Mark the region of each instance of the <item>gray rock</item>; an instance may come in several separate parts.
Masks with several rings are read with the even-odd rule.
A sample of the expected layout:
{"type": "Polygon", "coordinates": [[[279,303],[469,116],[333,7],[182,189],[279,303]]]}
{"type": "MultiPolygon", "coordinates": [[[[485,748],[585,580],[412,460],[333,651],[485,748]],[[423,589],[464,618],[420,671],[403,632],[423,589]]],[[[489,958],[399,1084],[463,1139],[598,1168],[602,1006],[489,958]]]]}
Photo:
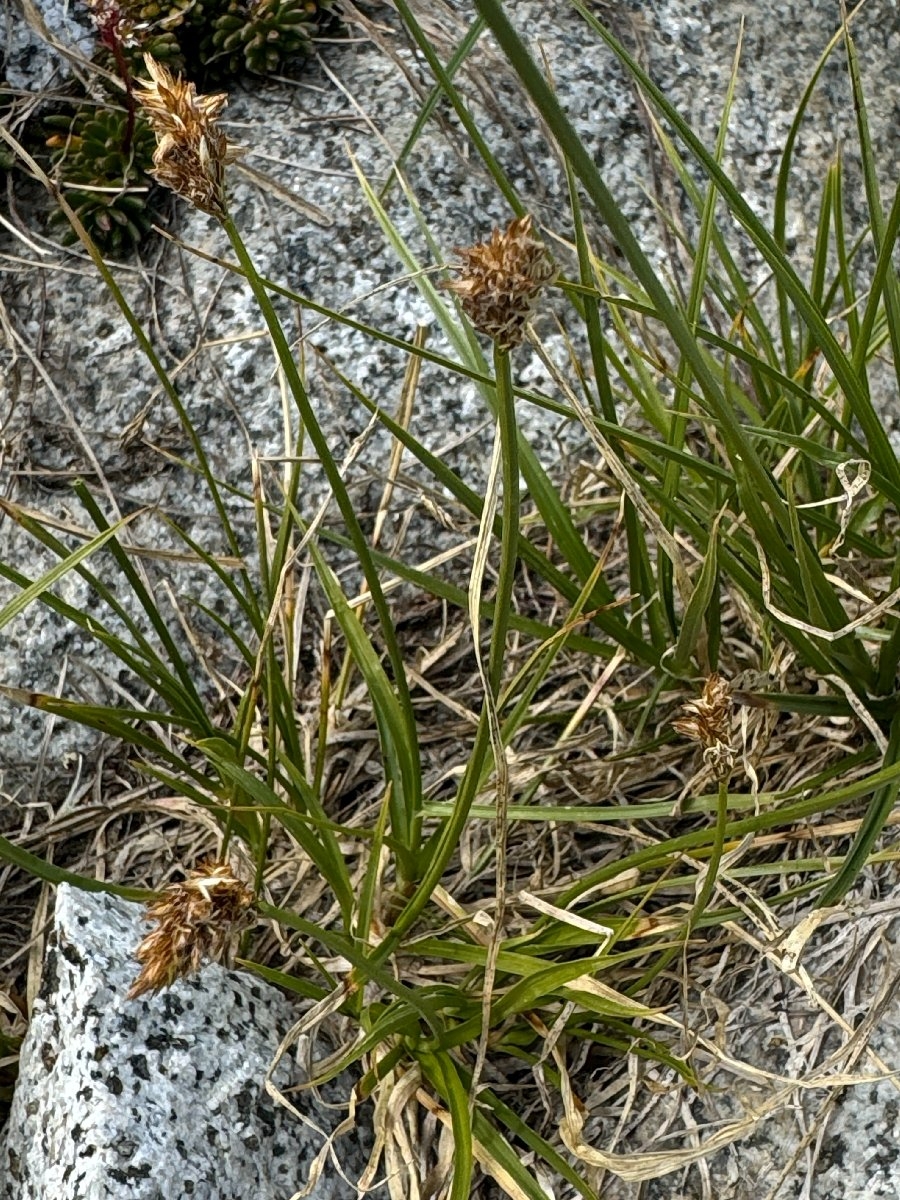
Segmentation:
{"type": "Polygon", "coordinates": [[[62,0],[41,0],[40,4],[28,4],[29,20],[24,20],[14,0],[5,5],[5,11],[0,19],[5,27],[6,36],[3,43],[2,77],[10,87],[28,92],[37,92],[61,84],[71,73],[71,64],[89,59],[93,53],[95,36],[83,5],[62,0]]]}
{"type": "MultiPolygon", "coordinates": [[[[125,999],[135,975],[134,951],[144,931],[141,907],[103,894],[87,894],[64,884],[58,889],[55,934],[45,965],[43,984],[25,1042],[5,1145],[0,1150],[0,1195],[5,1200],[171,1200],[181,1196],[202,1200],[285,1200],[304,1186],[312,1163],[326,1139],[272,1100],[263,1088],[263,1080],[282,1036],[298,1016],[282,993],[251,976],[213,965],[157,995],[125,999]]],[[[292,1093],[291,1100],[322,1132],[334,1129],[336,1110],[318,1105],[310,1092],[292,1093]]],[[[334,1144],[348,1178],[356,1179],[366,1163],[356,1134],[334,1144]]],[[[330,1161],[311,1196],[334,1200],[354,1193],[330,1161]]],[[[286,1055],[274,1079],[281,1089],[302,1081],[302,1070],[286,1055]]]]}

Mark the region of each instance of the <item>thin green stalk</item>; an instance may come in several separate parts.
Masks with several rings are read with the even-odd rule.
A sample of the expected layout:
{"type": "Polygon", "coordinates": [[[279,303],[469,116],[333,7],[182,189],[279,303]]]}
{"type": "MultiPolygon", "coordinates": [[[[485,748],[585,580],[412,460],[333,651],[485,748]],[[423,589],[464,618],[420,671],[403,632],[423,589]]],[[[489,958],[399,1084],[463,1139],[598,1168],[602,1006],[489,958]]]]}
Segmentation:
{"type": "MultiPolygon", "coordinates": [[[[353,503],[317,418],[285,334],[265,286],[232,219],[226,216],[222,223],[266,323],[279,362],[303,423],[325,473],[357,554],[372,597],[391,664],[403,718],[407,745],[406,761],[413,768],[418,766],[417,736],[404,663],[380,580],[367,542],[360,526],[353,503]]],[[[404,789],[402,801],[408,812],[410,841],[406,848],[411,851],[418,845],[421,816],[421,776],[417,769],[406,769],[395,783],[404,789]]],[[[279,541],[287,536],[286,521],[279,531],[279,541]]],[[[291,478],[288,499],[294,494],[295,480],[291,478]]],[[[276,551],[275,558],[279,557],[280,546],[276,551]]],[[[401,837],[403,830],[394,830],[401,837]]]]}
{"type": "Polygon", "coordinates": [[[728,780],[726,778],[719,781],[714,838],[705,876],[691,914],[688,931],[688,935],[705,911],[714,890],[724,849],[728,819],[728,780]]]}
{"type": "Polygon", "coordinates": [[[495,601],[488,676],[493,696],[498,698],[502,678],[515,575],[520,524],[518,434],[509,353],[494,347],[494,362],[496,378],[497,415],[502,457],[502,529],[500,561],[495,601]]]}
{"type": "MultiPolygon", "coordinates": [[[[509,626],[519,530],[519,479],[515,401],[508,354],[495,349],[497,413],[502,449],[503,509],[500,560],[487,674],[494,696],[499,692],[509,626]]],[[[393,952],[427,906],[457,848],[480,784],[491,742],[487,705],[481,713],[472,750],[450,816],[426,850],[427,866],[415,891],[396,919],[389,933],[372,952],[371,961],[380,962],[393,952]]]]}

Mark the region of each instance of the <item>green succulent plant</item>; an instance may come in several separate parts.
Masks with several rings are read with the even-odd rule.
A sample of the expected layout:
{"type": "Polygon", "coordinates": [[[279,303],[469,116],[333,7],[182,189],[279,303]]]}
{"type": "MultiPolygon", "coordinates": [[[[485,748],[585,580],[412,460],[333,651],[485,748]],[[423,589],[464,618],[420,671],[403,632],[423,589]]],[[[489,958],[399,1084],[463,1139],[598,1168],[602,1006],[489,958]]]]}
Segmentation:
{"type": "Polygon", "coordinates": [[[182,71],[201,86],[220,81],[231,75],[247,71],[257,74],[270,74],[279,70],[290,60],[307,54],[313,38],[333,14],[333,0],[119,0],[121,10],[134,25],[136,44],[126,49],[129,62],[136,73],[140,73],[142,54],[148,52],[171,69],[182,71]]]}
{"type": "Polygon", "coordinates": [[[210,43],[211,53],[206,61],[230,73],[243,70],[258,74],[271,74],[280,70],[289,60],[309,53],[311,41],[318,31],[327,6],[312,0],[231,0],[224,12],[214,20],[210,43]]]}
{"type": "Polygon", "coordinates": [[[119,6],[122,12],[133,25],[134,32],[128,44],[123,46],[123,52],[129,67],[134,74],[141,74],[143,67],[143,54],[148,53],[173,71],[187,72],[190,66],[182,43],[184,28],[196,6],[191,0],[120,0],[119,6]]]}
{"type": "MultiPolygon", "coordinates": [[[[335,0],[107,0],[93,13],[102,41],[95,60],[124,79],[130,97],[133,80],[145,74],[143,59],[145,53],[206,89],[240,73],[269,74],[282,70],[289,61],[309,53],[313,39],[334,16],[335,0]]],[[[157,142],[140,109],[131,114],[123,107],[82,102],[74,113],[48,116],[43,123],[56,179],[90,236],[108,254],[126,253],[144,238],[157,215],[153,202],[152,157],[157,142]]],[[[65,245],[77,239],[61,209],[49,217],[65,245]]]]}
{"type": "MultiPolygon", "coordinates": [[[[113,254],[125,252],[137,244],[149,230],[155,217],[151,193],[153,182],[149,174],[156,142],[150,127],[140,113],[136,113],[129,137],[129,114],[122,109],[84,105],[71,114],[48,116],[44,121],[57,181],[64,189],[66,198],[91,236],[100,247],[113,254]]],[[[76,238],[63,211],[57,210],[50,216],[51,223],[62,228],[61,241],[70,245],[76,238]]]]}

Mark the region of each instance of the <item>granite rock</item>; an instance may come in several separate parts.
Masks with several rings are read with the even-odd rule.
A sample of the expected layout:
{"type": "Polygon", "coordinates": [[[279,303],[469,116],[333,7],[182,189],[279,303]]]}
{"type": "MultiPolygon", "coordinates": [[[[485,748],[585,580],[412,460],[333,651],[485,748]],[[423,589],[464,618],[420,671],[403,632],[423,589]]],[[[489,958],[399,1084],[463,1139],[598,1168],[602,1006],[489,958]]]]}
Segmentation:
{"type": "MultiPolygon", "coordinates": [[[[22,1050],[20,1072],[5,1142],[0,1149],[0,1198],[10,1200],[174,1200],[175,1196],[204,1200],[285,1200],[304,1187],[311,1165],[337,1121],[337,1109],[315,1101],[312,1092],[292,1092],[292,1101],[312,1123],[309,1127],[268,1096],[262,1083],[281,1039],[298,1016],[287,999],[273,987],[250,976],[212,964],[164,992],[130,1001],[126,996],[135,974],[134,950],[144,930],[141,907],[104,894],[88,894],[63,884],[57,894],[55,934],[45,962],[42,987],[22,1050]]],[[[336,1200],[354,1193],[348,1179],[357,1179],[366,1161],[358,1133],[334,1143],[346,1180],[330,1161],[311,1195],[322,1200],[336,1200]]],[[[274,1081],[281,1089],[302,1082],[302,1069],[287,1055],[280,1064],[274,1081]]]]}
{"type": "Polygon", "coordinates": [[[5,26],[0,76],[10,88],[33,92],[54,88],[69,78],[72,63],[84,63],[93,52],[95,38],[85,6],[65,0],[43,0],[39,5],[29,5],[31,21],[23,18],[14,1],[5,5],[0,18],[0,27],[5,26]]]}

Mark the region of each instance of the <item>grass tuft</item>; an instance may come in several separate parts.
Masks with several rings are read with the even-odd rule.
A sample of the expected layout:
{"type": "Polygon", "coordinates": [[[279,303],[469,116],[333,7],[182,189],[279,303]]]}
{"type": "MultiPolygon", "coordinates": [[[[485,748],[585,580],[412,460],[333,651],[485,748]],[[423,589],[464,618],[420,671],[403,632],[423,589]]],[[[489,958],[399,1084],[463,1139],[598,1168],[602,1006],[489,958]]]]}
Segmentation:
{"type": "MultiPolygon", "coordinates": [[[[878,412],[877,371],[898,372],[900,301],[894,269],[900,198],[882,199],[850,17],[845,14],[804,93],[781,158],[770,224],[755,213],[726,167],[729,118],[741,75],[738,44],[716,143],[707,147],[602,19],[602,8],[572,0],[589,47],[606,47],[641,95],[654,141],[678,185],[679,211],[661,213],[685,272],[682,286],[651,259],[560,98],[550,69],[532,56],[511,4],[476,0],[477,17],[448,54],[405,0],[396,0],[404,30],[434,77],[388,185],[378,188],[354,160],[362,200],[432,315],[438,347],[369,325],[266,277],[258,268],[228,196],[234,158],[218,120],[226,97],[204,96],[150,59],[141,101],[157,136],[154,177],[217,221],[224,252],[213,260],[253,295],[285,399],[281,454],[252,461],[247,491],[225,483],[174,379],[87,229],[81,212],[7,130],[1,136],[59,202],[155,374],[192,450],[181,465],[204,483],[219,526],[206,544],[170,521],[166,530],[220,599],[190,620],[149,568],[114,495],[81,480],[71,488],[79,517],[65,524],[6,500],[2,511],[52,564],[40,571],[0,563],[13,597],[0,609],[0,629],[42,604],[102,646],[129,682],[96,697],[2,689],[16,703],[115,738],[134,798],[173,823],[172,843],[187,869],[210,853],[231,907],[220,927],[202,871],[156,896],[153,912],[197,917],[200,932],[178,945],[165,924],[142,950],[143,991],[224,952],[237,916],[252,906],[259,926],[241,937],[240,966],[296,994],[305,1008],[294,1038],[340,1029],[340,1048],[315,1066],[312,1088],[355,1068],[358,1100],[372,1103],[378,1135],[362,1191],[388,1167],[392,1195],[417,1194],[426,1174],[435,1193],[464,1200],[489,1176],[506,1196],[548,1200],[560,1182],[587,1200],[603,1195],[604,1172],[638,1182],[700,1163],[793,1104],[800,1088],[837,1091],[851,1083],[863,1045],[799,960],[833,920],[851,922],[851,894],[864,872],[899,856],[890,837],[900,785],[900,463],[878,412]],[[363,516],[350,474],[364,437],[342,458],[326,434],[316,393],[283,319],[283,301],[406,358],[404,390],[394,412],[317,350],[323,371],[392,442],[374,522],[363,516]],[[740,972],[776,971],[840,1032],[841,1050],[800,1078],[739,1060],[704,1023],[698,995],[714,997],[727,960],[740,972]],[[789,254],[786,233],[794,150],[817,80],[839,48],[847,55],[868,221],[864,232],[846,228],[844,155],[825,168],[810,261],[789,254]],[[502,230],[485,222],[453,264],[402,169],[446,99],[510,219],[502,230]],[[567,189],[567,207],[539,221],[509,177],[467,84],[470,60],[490,35],[523,112],[534,114],[567,189]],[[480,487],[414,428],[415,394],[426,366],[453,388],[474,385],[496,436],[480,487]],[[718,1129],[701,1137],[678,1117],[665,1149],[614,1149],[638,1090],[701,1098],[708,1080],[750,1080],[718,1129]],[[441,550],[415,562],[391,536],[405,488],[443,520],[441,550]],[[531,408],[560,421],[569,460],[529,433],[531,408]],[[196,628],[207,621],[226,652],[228,671],[212,668],[196,628]],[[306,480],[313,469],[327,482],[328,504],[314,506],[306,480]],[[69,579],[91,588],[90,611],[65,599],[69,579]],[[742,265],[748,244],[767,272],[760,288],[742,265]],[[634,1082],[615,1131],[601,1119],[628,1086],[634,1082]],[[541,364],[547,387],[523,386],[525,362],[541,364]]],[[[0,858],[31,877],[147,897],[124,872],[112,885],[37,852],[25,828],[0,839],[0,858]]]]}

